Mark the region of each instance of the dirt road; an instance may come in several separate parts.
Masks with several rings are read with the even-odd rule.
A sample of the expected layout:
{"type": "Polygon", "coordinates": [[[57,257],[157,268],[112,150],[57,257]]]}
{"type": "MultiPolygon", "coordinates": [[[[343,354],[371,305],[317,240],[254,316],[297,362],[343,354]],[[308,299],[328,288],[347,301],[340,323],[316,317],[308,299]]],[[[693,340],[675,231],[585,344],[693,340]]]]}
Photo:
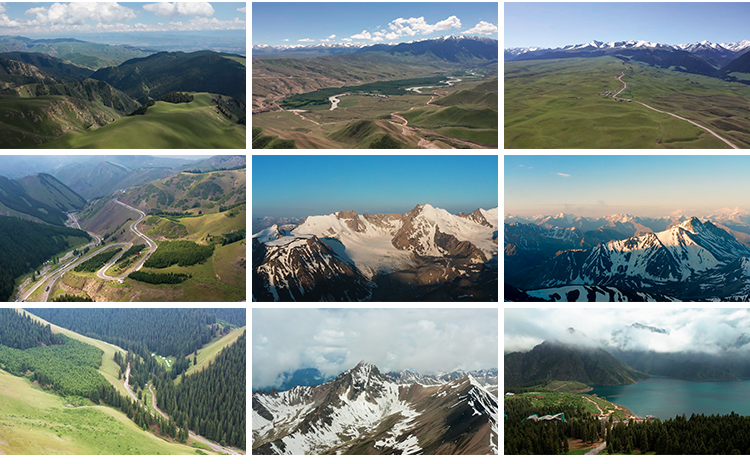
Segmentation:
{"type": "MultiPolygon", "coordinates": [[[[693,121],[673,113],[671,113],[654,108],[642,102],[635,100],[632,102],[638,103],[651,110],[664,114],[666,114],[673,117],[690,123],[704,130],[716,138],[720,140],[726,144],[730,147],[734,149],[741,149],[739,147],[728,140],[719,135],[712,130],[704,126],[693,121]]],[[[627,85],[622,79],[624,72],[619,76],[614,79],[616,79],[623,83],[623,88],[611,97],[615,98],[623,91],[624,91],[627,85]]]]}

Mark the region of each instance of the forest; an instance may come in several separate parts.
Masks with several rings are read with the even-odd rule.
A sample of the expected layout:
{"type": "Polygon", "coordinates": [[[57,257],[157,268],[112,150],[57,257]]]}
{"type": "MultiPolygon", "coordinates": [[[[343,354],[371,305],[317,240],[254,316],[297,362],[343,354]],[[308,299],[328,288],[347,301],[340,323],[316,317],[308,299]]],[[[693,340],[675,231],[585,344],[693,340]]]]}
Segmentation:
{"type": "Polygon", "coordinates": [[[173,265],[186,266],[191,266],[205,262],[213,253],[214,249],[214,245],[200,245],[194,242],[183,240],[175,240],[160,243],[157,249],[144,264],[144,267],[162,269],[173,265]]]}
{"type": "Polygon", "coordinates": [[[216,326],[216,316],[198,308],[162,309],[140,308],[123,308],[115,310],[107,308],[32,308],[28,311],[51,323],[90,337],[100,339],[147,357],[153,352],[166,356],[184,357],[209,342],[220,333],[220,328],[216,326]]]}
{"type": "Polygon", "coordinates": [[[28,375],[29,379],[62,395],[70,395],[89,397],[91,392],[107,382],[97,369],[101,366],[103,352],[98,348],[72,339],[61,334],[53,335],[49,326],[45,326],[12,309],[0,309],[0,367],[14,375],[19,376],[28,375]]]}
{"type": "Polygon", "coordinates": [[[119,247],[115,247],[113,248],[102,252],[92,257],[75,267],[73,271],[80,272],[95,272],[99,270],[106,262],[112,258],[123,249],[119,247]]]}
{"type": "Polygon", "coordinates": [[[89,234],[81,230],[38,223],[11,217],[0,216],[0,301],[8,301],[14,293],[15,279],[38,267],[55,255],[71,247],[70,239],[76,239],[82,243],[90,240],[89,234]]]}
{"type": "Polygon", "coordinates": [[[182,273],[160,273],[160,274],[142,271],[134,271],[127,276],[130,278],[147,283],[156,285],[163,284],[178,284],[190,278],[190,275],[182,273]]]}
{"type": "MultiPolygon", "coordinates": [[[[170,371],[145,349],[149,343],[165,351],[195,350],[189,346],[196,339],[199,348],[216,336],[226,333],[229,329],[215,324],[215,315],[202,309],[113,309],[95,308],[73,309],[51,308],[33,310],[47,319],[56,319],[58,325],[76,327],[76,332],[92,331],[91,336],[108,341],[98,332],[114,334],[110,339],[130,344],[143,353],[115,351],[114,360],[120,367],[119,379],[123,377],[128,364],[131,368],[130,385],[141,401],[134,401],[118,392],[98,371],[101,365],[103,352],[98,348],[60,334],[52,334],[50,327],[10,309],[0,309],[0,368],[50,389],[77,404],[82,401],[109,405],[125,413],[137,426],[184,443],[188,440],[188,426],[194,427],[197,432],[226,446],[245,447],[246,385],[245,335],[221,352],[216,359],[200,372],[186,377],[184,373],[192,359],[179,354],[170,371]],[[170,402],[170,418],[162,418],[142,402],[151,391],[149,385],[156,385],[157,393],[166,395],[158,404],[164,410],[170,402]],[[180,384],[175,386],[174,378],[180,374],[180,384]]],[[[245,308],[218,311],[229,319],[240,321],[240,311],[244,316],[245,308]]]]}
{"type": "Polygon", "coordinates": [[[245,449],[246,422],[246,334],[243,334],[237,341],[220,352],[216,359],[205,369],[189,376],[182,376],[180,383],[176,386],[170,382],[157,382],[157,404],[181,427],[187,427],[208,438],[218,442],[223,446],[235,446],[245,449]]]}
{"type": "Polygon", "coordinates": [[[569,451],[568,439],[580,439],[586,442],[591,443],[605,436],[602,423],[579,405],[534,406],[529,398],[514,398],[504,402],[504,454],[508,455],[525,454],[563,454],[569,451]],[[565,413],[565,420],[548,422],[543,421],[523,420],[533,414],[542,415],[554,415],[561,413],[565,413]]]}
{"type": "Polygon", "coordinates": [[[607,444],[604,453],[611,454],[705,455],[750,454],[750,417],[732,413],[725,415],[692,414],[688,419],[684,414],[666,420],[654,419],[638,421],[601,421],[580,407],[565,405],[547,406],[541,405],[533,406],[529,398],[505,399],[504,439],[505,455],[528,454],[540,455],[565,454],[570,450],[569,439],[580,439],[589,444],[604,438],[607,444]],[[541,415],[553,414],[565,413],[565,421],[536,422],[524,419],[533,414],[541,415]]]}

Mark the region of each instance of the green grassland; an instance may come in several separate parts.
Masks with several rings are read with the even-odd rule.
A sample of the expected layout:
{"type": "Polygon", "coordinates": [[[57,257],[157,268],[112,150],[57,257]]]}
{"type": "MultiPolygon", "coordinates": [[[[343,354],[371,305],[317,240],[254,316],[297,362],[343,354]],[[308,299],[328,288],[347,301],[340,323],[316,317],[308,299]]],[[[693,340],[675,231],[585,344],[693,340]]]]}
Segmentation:
{"type": "Polygon", "coordinates": [[[0,97],[0,136],[3,148],[34,148],[45,142],[50,141],[69,131],[84,131],[91,127],[97,127],[97,121],[114,121],[122,117],[118,112],[97,102],[88,102],[84,105],[69,97],[49,95],[30,98],[0,97]]]}
{"type": "Polygon", "coordinates": [[[623,420],[627,417],[624,411],[605,399],[590,395],[564,392],[555,392],[543,391],[518,394],[514,397],[505,397],[505,401],[512,401],[516,398],[528,398],[534,407],[538,406],[541,407],[559,407],[566,406],[574,408],[580,406],[592,415],[599,415],[600,412],[596,405],[603,411],[605,415],[610,416],[615,420],[623,420]]]}
{"type": "Polygon", "coordinates": [[[728,148],[725,144],[698,127],[665,114],[655,112],[635,102],[618,102],[600,93],[610,90],[618,91],[623,85],[614,78],[623,73],[627,88],[619,97],[641,101],[658,109],[675,113],[700,123],[705,123],[717,132],[741,146],[749,146],[750,139],[742,134],[741,128],[750,126],[747,116],[739,110],[750,103],[750,87],[717,79],[651,67],[635,62],[626,63],[613,57],[528,61],[505,63],[504,99],[505,148],[728,148]],[[733,130],[725,130],[730,124],[733,130]]]}
{"type": "Polygon", "coordinates": [[[150,107],[145,115],[125,117],[99,129],[86,131],[77,130],[68,133],[58,139],[43,145],[41,148],[96,148],[109,149],[118,148],[135,149],[144,148],[157,149],[180,148],[246,148],[246,133],[245,126],[231,121],[216,110],[210,93],[195,93],[194,102],[176,104],[158,101],[154,106],[150,107]]]}
{"type": "Polygon", "coordinates": [[[3,394],[0,403],[0,454],[62,455],[67,454],[87,455],[98,454],[176,454],[195,455],[195,450],[188,446],[168,442],[138,428],[125,414],[106,406],[74,406],[65,398],[43,391],[24,378],[14,376],[0,369],[0,388],[3,394]]]}

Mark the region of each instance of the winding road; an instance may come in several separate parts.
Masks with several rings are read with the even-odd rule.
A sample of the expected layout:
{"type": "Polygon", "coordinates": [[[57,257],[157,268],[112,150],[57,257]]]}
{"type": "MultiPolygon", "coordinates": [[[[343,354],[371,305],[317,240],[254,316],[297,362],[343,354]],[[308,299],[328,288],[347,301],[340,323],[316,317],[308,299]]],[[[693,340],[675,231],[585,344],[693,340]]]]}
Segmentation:
{"type": "MultiPolygon", "coordinates": [[[[702,125],[681,116],[654,108],[642,102],[635,100],[632,102],[638,103],[649,109],[659,113],[666,114],[675,118],[685,121],[702,129],[723,142],[733,149],[741,149],[739,147],[710,129],[702,125]]],[[[612,95],[613,98],[617,98],[620,93],[626,89],[627,85],[622,79],[624,76],[624,72],[619,76],[615,77],[615,79],[621,82],[623,86],[618,92],[612,95]]]]}
{"type": "MultiPolygon", "coordinates": [[[[53,290],[56,283],[68,270],[108,249],[115,247],[125,247],[125,249],[96,273],[97,278],[108,281],[122,280],[132,272],[141,269],[148,256],[158,248],[155,242],[137,230],[137,225],[144,220],[146,216],[144,212],[119,201],[115,199],[114,202],[139,214],[141,217],[131,225],[132,232],[145,241],[150,249],[149,253],[143,255],[136,265],[127,272],[117,277],[111,277],[104,274],[114,263],[120,255],[133,245],[129,242],[119,242],[103,246],[93,252],[73,258],[70,262],[60,265],[57,269],[50,268],[46,273],[42,274],[32,286],[18,296],[15,302],[24,302],[38,289],[44,285],[45,289],[39,302],[47,302],[50,294],[53,290]]],[[[93,246],[89,243],[78,248],[78,252],[89,247],[98,247],[101,243],[101,238],[92,233],[88,232],[97,241],[93,246]]],[[[74,213],[68,213],[69,217],[79,230],[80,226],[74,213]]]]}

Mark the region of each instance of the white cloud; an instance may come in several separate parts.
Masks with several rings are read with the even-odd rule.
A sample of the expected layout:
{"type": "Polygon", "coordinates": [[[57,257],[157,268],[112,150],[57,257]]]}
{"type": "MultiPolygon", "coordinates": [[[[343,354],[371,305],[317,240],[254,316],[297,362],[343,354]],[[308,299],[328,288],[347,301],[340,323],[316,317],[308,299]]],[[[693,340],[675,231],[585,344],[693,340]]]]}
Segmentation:
{"type": "Polygon", "coordinates": [[[253,389],[279,385],[282,380],[281,374],[302,368],[315,367],[327,376],[336,375],[363,360],[377,366],[382,372],[402,370],[408,368],[427,374],[458,369],[468,370],[498,367],[498,314],[496,309],[348,309],[344,310],[300,309],[253,309],[252,385],[253,389]]]}
{"type": "Polygon", "coordinates": [[[76,2],[67,4],[55,3],[48,8],[44,7],[39,7],[28,9],[25,14],[35,19],[24,23],[31,25],[64,24],[69,25],[84,25],[88,19],[99,23],[109,23],[121,21],[128,21],[136,18],[136,14],[133,10],[113,2],[89,3],[76,2]]]}
{"type": "Polygon", "coordinates": [[[350,38],[342,38],[341,40],[345,42],[352,42],[352,39],[350,38]]]}
{"type": "Polygon", "coordinates": [[[283,39],[284,42],[288,42],[290,40],[288,39],[283,39]]]}
{"type": "Polygon", "coordinates": [[[337,36],[334,34],[333,34],[329,36],[328,39],[333,39],[337,36]]]}
{"type": "Polygon", "coordinates": [[[481,34],[490,35],[498,32],[498,27],[491,23],[484,21],[480,21],[475,27],[468,30],[461,32],[464,34],[481,34]]]}
{"type": "Polygon", "coordinates": [[[398,18],[389,23],[389,27],[396,36],[392,38],[408,35],[413,36],[420,34],[430,34],[434,32],[448,30],[461,27],[461,20],[455,16],[451,16],[444,20],[440,21],[433,25],[428,24],[423,17],[415,18],[414,17],[406,19],[402,18],[398,18]]]}
{"type": "Polygon", "coordinates": [[[570,177],[570,174],[562,173],[555,173],[558,175],[564,177],[570,177]]]}
{"type": "Polygon", "coordinates": [[[390,40],[393,40],[399,37],[399,34],[394,32],[393,32],[386,34],[385,37],[390,40]]]}
{"type": "Polygon", "coordinates": [[[6,12],[5,11],[5,2],[0,2],[0,13],[6,12]]]}
{"type": "Polygon", "coordinates": [[[330,39],[320,39],[320,43],[321,42],[327,43],[330,42],[330,39]]]}
{"type": "Polygon", "coordinates": [[[509,309],[504,310],[504,351],[526,351],[545,340],[558,340],[565,343],[607,347],[618,347],[629,350],[652,350],[658,352],[698,352],[715,354],[748,353],[750,345],[735,342],[745,339],[750,331],[750,309],[721,309],[717,308],[701,309],[662,309],[655,311],[651,308],[599,309],[595,311],[570,308],[564,310],[523,308],[523,310],[509,309]],[[667,334],[632,328],[634,323],[664,329],[667,334]],[[572,333],[567,331],[570,327],[576,330],[572,333]]]}
{"type": "Polygon", "coordinates": [[[371,39],[371,34],[365,30],[363,30],[362,33],[353,35],[350,37],[353,39],[371,39]]]}
{"type": "Polygon", "coordinates": [[[298,42],[315,42],[315,40],[314,39],[306,38],[304,39],[299,39],[298,42]]]}
{"type": "Polygon", "coordinates": [[[204,2],[177,2],[173,3],[157,3],[147,4],[143,6],[144,10],[151,12],[157,15],[165,17],[184,16],[211,16],[214,14],[214,10],[210,3],[204,2]]]}
{"type": "Polygon", "coordinates": [[[237,8],[237,11],[242,13],[246,13],[246,7],[241,7],[243,8],[237,8]]]}
{"type": "Polygon", "coordinates": [[[385,39],[382,37],[373,37],[372,40],[374,42],[382,41],[385,39]]]}

